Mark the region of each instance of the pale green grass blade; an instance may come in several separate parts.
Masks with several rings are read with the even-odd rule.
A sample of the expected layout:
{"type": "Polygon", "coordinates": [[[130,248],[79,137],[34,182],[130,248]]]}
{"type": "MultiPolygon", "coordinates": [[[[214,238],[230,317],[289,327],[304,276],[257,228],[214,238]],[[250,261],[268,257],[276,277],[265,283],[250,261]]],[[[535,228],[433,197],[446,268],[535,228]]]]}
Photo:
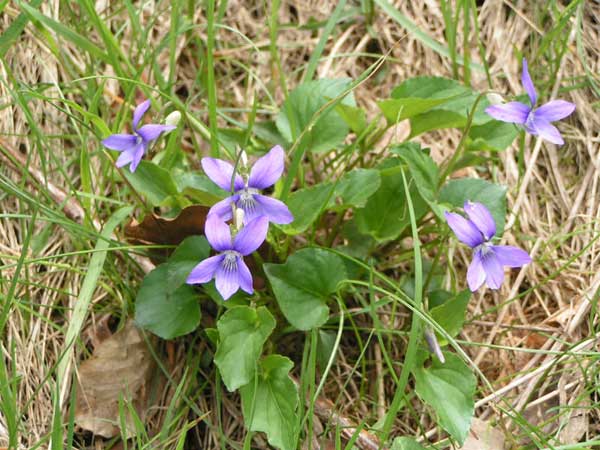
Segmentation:
{"type": "MultiPolygon", "coordinates": [[[[386,442],[403,400],[405,396],[405,391],[410,373],[414,367],[416,360],[416,356],[422,332],[422,327],[421,320],[418,314],[413,313],[409,341],[405,356],[403,365],[398,382],[395,387],[396,391],[385,418],[382,434],[382,441],[386,442]]],[[[419,236],[414,210],[410,193],[404,170],[402,170],[402,176],[407,202],[412,232],[414,256],[414,273],[415,281],[414,306],[418,309],[422,308],[423,294],[423,268],[419,236]]]]}
{"type": "Polygon", "coordinates": [[[346,4],[346,0],[340,0],[330,17],[315,48],[310,57],[303,79],[305,82],[310,81],[313,77],[326,44],[336,24],[340,18],[346,4]]]}
{"type": "MultiPolygon", "coordinates": [[[[30,19],[27,14],[21,13],[15,21],[14,20],[5,32],[0,37],[0,59],[3,58],[8,50],[20,36],[30,19]]],[[[42,2],[41,0],[35,0],[30,3],[29,7],[37,9],[42,2]]],[[[0,12],[2,11],[7,2],[6,0],[0,10],[0,12]]]]}
{"type": "Polygon", "coordinates": [[[106,223],[95,246],[95,251],[92,257],[77,300],[65,337],[65,348],[63,352],[63,357],[58,366],[57,375],[57,383],[61,390],[60,401],[62,405],[65,393],[67,371],[70,365],[73,348],[75,342],[82,329],[86,317],[89,311],[89,306],[106,258],[110,243],[109,240],[116,227],[132,213],[134,207],[123,207],[115,212],[106,223]]]}
{"type": "MultiPolygon", "coordinates": [[[[448,48],[427,34],[416,25],[407,17],[399,11],[391,4],[386,0],[374,0],[377,5],[383,9],[386,13],[420,41],[424,45],[430,48],[442,56],[452,59],[452,56],[448,48]]],[[[471,63],[470,68],[479,71],[484,71],[484,68],[478,64],[471,63]]],[[[465,61],[460,55],[456,55],[456,60],[460,65],[464,65],[465,61]]]]}

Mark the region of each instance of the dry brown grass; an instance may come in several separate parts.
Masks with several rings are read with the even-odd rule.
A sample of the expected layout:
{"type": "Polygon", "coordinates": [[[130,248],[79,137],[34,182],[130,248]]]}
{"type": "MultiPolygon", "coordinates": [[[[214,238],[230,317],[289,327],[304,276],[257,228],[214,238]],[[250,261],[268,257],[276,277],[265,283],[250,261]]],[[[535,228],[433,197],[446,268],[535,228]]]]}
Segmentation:
{"type": "MultiPolygon", "coordinates": [[[[472,319],[460,337],[468,343],[484,343],[489,345],[463,345],[468,354],[491,383],[498,395],[483,388],[475,415],[485,420],[498,420],[510,446],[515,446],[510,420],[499,409],[495,400],[499,395],[536,425],[540,415],[547,419],[550,406],[576,406],[599,402],[586,391],[587,359],[564,357],[572,342],[579,351],[599,351],[596,339],[597,317],[589,311],[598,304],[600,246],[595,240],[600,234],[600,172],[598,96],[588,87],[560,94],[577,105],[577,114],[561,125],[568,143],[562,148],[525,138],[525,175],[519,171],[518,142],[501,154],[494,175],[499,183],[509,186],[510,226],[503,237],[506,242],[532,250],[536,262],[517,274],[496,294],[486,292],[474,297],[468,311],[472,319]],[[519,300],[506,302],[522,292],[519,300]],[[525,349],[543,350],[532,354],[525,349]]],[[[43,378],[50,372],[64,345],[64,336],[52,324],[64,324],[61,308],[72,306],[81,285],[87,255],[57,257],[50,265],[27,264],[20,275],[16,298],[30,302],[35,315],[25,314],[23,308],[12,308],[4,342],[14,342],[15,349],[2,345],[4,357],[13,364],[20,376],[17,403],[26,406],[27,434],[22,437],[23,449],[33,445],[49,432],[54,385],[43,378]]],[[[358,53],[384,53],[395,45],[390,58],[376,76],[356,89],[357,102],[375,118],[378,99],[388,96],[392,88],[408,77],[423,74],[451,76],[451,63],[428,48],[379,10],[370,26],[360,20],[345,27],[328,42],[318,71],[319,77],[358,77],[374,60],[358,53]]],[[[72,146],[67,137],[51,139],[52,160],[41,162],[27,119],[10,95],[13,79],[30,86],[71,82],[74,76],[48,48],[45,38],[30,23],[0,66],[0,99],[5,106],[0,112],[0,127],[6,144],[27,154],[31,167],[45,167],[47,181],[68,192],[68,177],[78,186],[78,175],[72,146]],[[64,176],[56,169],[60,166],[67,168],[64,176]]],[[[268,50],[269,37],[268,12],[251,2],[231,0],[223,22],[240,33],[219,29],[216,69],[219,105],[251,109],[254,94],[273,112],[284,98],[268,50]],[[275,87],[275,99],[269,99],[260,83],[275,87]],[[238,33],[249,37],[262,51],[256,53],[238,33]],[[252,78],[239,64],[250,67],[252,78]]],[[[483,2],[480,13],[481,36],[497,91],[512,94],[520,92],[520,64],[516,48],[532,56],[549,23],[538,24],[536,2],[491,0],[483,2]]],[[[376,343],[367,350],[368,378],[353,370],[359,349],[350,333],[344,336],[342,351],[323,395],[336,402],[336,413],[357,424],[365,418],[380,418],[393,394],[391,379],[382,380],[381,355],[376,343]]],[[[281,28],[277,47],[289,87],[295,85],[319,37],[315,31],[286,27],[281,28]]],[[[444,22],[437,2],[432,0],[394,2],[415,24],[442,43],[444,22]]],[[[591,73],[600,74],[600,5],[588,1],[583,10],[583,47],[591,73]]],[[[279,16],[280,23],[300,23],[328,19],[335,1],[284,1],[279,16]]],[[[0,219],[0,253],[4,264],[12,263],[21,253],[27,223],[7,217],[0,219]]],[[[190,96],[199,96],[193,91],[199,65],[198,50],[181,39],[177,46],[178,88],[186,87],[190,96]]],[[[60,112],[37,99],[28,104],[43,135],[58,135],[66,120],[60,112]]],[[[573,32],[556,84],[545,89],[556,96],[558,86],[585,75],[573,32]]],[[[461,137],[455,130],[430,133],[420,138],[440,161],[448,157],[461,137]]],[[[51,256],[75,250],[70,233],[55,225],[45,246],[29,257],[51,256]]],[[[224,433],[233,438],[242,438],[241,412],[236,398],[223,399],[224,433]]],[[[421,425],[407,412],[396,421],[398,433],[414,435],[418,425],[433,438],[438,432],[424,414],[421,425]]],[[[93,299],[95,310],[118,309],[126,294],[111,295],[99,287],[93,299]]],[[[585,411],[579,440],[597,436],[600,431],[600,416],[597,410],[585,411]]],[[[193,432],[195,445],[202,448],[219,448],[218,435],[198,427],[193,432]]],[[[41,186],[3,164],[1,169],[17,183],[24,183],[31,195],[39,195],[41,186]]],[[[148,45],[156,45],[169,30],[169,16],[166,12],[156,23],[148,45]]],[[[171,370],[175,379],[183,374],[184,341],[173,350],[171,370]]],[[[62,40],[61,52],[77,69],[84,66],[78,50],[62,40]]],[[[7,213],[21,211],[19,201],[7,194],[0,199],[1,210],[7,213]]],[[[9,4],[0,18],[0,30],[6,30],[19,11],[9,4]]],[[[60,21],[61,5],[55,0],[44,2],[43,13],[60,21]]],[[[216,411],[215,398],[209,394],[199,397],[200,411],[216,411]]],[[[567,415],[549,423],[547,433],[557,432],[559,424],[574,428],[567,415]]],[[[396,360],[401,360],[406,343],[401,339],[389,346],[396,360]]],[[[481,90],[488,88],[483,73],[473,72],[473,85],[481,90]]],[[[193,112],[203,121],[207,111],[200,96],[193,112]]],[[[116,80],[106,84],[107,98],[120,95],[116,80]]],[[[466,265],[469,256],[458,248],[453,260],[466,265]]],[[[127,30],[120,44],[125,50],[130,46],[131,30],[127,30]]],[[[116,24],[126,20],[126,11],[107,20],[116,24]]],[[[165,4],[145,6],[147,18],[165,4]]],[[[390,327],[401,329],[407,316],[402,314],[390,327]]],[[[97,315],[92,311],[85,329],[93,330],[97,315]]],[[[46,95],[63,96],[62,89],[54,85],[46,95]]],[[[13,277],[15,268],[1,270],[5,281],[13,277]]],[[[197,25],[205,22],[200,8],[193,19],[197,25]]],[[[41,233],[49,224],[35,223],[35,234],[41,233]]],[[[541,64],[536,76],[548,79],[541,64]]],[[[0,446],[5,422],[0,416],[0,446]]],[[[163,405],[168,403],[172,390],[163,395],[163,405]]],[[[192,147],[192,136],[189,131],[184,140],[192,147]]],[[[357,326],[373,327],[366,318],[357,326]]],[[[131,280],[139,280],[141,273],[130,273],[131,280]]],[[[110,2],[97,2],[99,12],[110,2]]],[[[473,44],[472,60],[480,60],[473,44]]],[[[99,163],[92,158],[98,178],[99,163]]],[[[464,173],[479,176],[474,168],[464,173]]],[[[259,437],[255,443],[267,447],[259,437]]],[[[77,102],[77,94],[67,95],[77,102]]],[[[161,61],[166,71],[168,60],[161,61]]]]}

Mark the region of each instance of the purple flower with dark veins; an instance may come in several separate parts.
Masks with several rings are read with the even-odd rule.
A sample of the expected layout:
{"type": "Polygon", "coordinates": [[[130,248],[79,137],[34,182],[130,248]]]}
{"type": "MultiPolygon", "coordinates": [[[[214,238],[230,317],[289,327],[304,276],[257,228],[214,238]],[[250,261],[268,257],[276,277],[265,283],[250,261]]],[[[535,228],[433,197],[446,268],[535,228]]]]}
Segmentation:
{"type": "Polygon", "coordinates": [[[249,294],[253,294],[253,285],[251,273],[243,258],[256,250],[263,243],[267,234],[269,221],[266,217],[262,216],[251,221],[239,230],[232,240],[230,228],[218,215],[212,215],[207,218],[205,225],[205,235],[212,248],[219,253],[200,262],[191,272],[187,279],[186,284],[197,284],[206,283],[215,278],[217,289],[225,301],[229,298],[240,288],[249,294]]]}
{"type": "Polygon", "coordinates": [[[469,287],[474,293],[485,281],[490,289],[499,289],[504,279],[504,266],[515,268],[521,267],[532,261],[527,252],[517,247],[500,245],[493,245],[491,241],[496,232],[496,226],[490,211],[481,203],[467,201],[464,205],[464,209],[469,219],[455,213],[446,212],[445,216],[448,224],[460,241],[471,247],[474,251],[473,259],[468,269],[467,278],[469,287]]]}
{"type": "Polygon", "coordinates": [[[120,151],[121,153],[116,162],[116,166],[120,168],[130,163],[130,171],[134,172],[142,158],[147,151],[150,144],[159,137],[161,133],[175,129],[176,127],[171,125],[151,124],[144,125],[139,128],[137,127],[142,117],[149,108],[151,104],[150,100],[146,100],[138,105],[135,109],[133,115],[132,127],[134,134],[113,134],[102,141],[103,145],[112,150],[120,151]]]}
{"type": "MultiPolygon", "coordinates": [[[[240,173],[236,173],[233,182],[233,195],[215,204],[209,211],[209,215],[218,215],[224,221],[232,219],[232,203],[244,211],[244,220],[245,224],[260,216],[267,216],[269,221],[278,224],[287,224],[293,222],[293,217],[287,206],[281,201],[262,195],[261,191],[273,185],[282,175],[284,168],[284,150],[277,144],[266,154],[257,160],[252,166],[248,174],[243,177],[240,173]]],[[[201,160],[202,167],[209,178],[223,190],[231,191],[234,168],[230,163],[220,159],[206,157],[201,160]]]]}
{"type": "Polygon", "coordinates": [[[485,112],[497,120],[522,125],[527,132],[533,135],[537,135],[554,144],[561,145],[565,143],[558,129],[550,123],[568,117],[575,109],[575,104],[562,100],[553,100],[536,108],[537,94],[528,70],[527,60],[523,58],[522,83],[530,99],[531,107],[518,101],[514,101],[499,105],[492,105],[486,108],[485,112]]]}

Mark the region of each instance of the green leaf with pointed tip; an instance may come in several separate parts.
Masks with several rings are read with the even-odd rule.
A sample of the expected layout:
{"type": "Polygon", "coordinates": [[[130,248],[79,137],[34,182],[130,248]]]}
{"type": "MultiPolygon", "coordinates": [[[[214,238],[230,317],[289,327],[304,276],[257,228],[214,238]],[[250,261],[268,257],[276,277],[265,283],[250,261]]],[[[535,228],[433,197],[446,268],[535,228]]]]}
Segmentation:
{"type": "Polygon", "coordinates": [[[497,229],[496,236],[501,236],[505,224],[506,208],[506,188],[483,179],[467,178],[463,178],[448,181],[441,190],[439,196],[440,203],[448,203],[461,209],[466,201],[480,202],[486,206],[490,211],[495,221],[497,229]]]}
{"type": "MultiPolygon", "coordinates": [[[[295,88],[288,96],[282,107],[276,121],[277,128],[288,143],[293,142],[309,125],[314,116],[332,99],[337,97],[343,93],[350,83],[351,79],[322,79],[304,83],[295,88]]],[[[309,151],[316,152],[328,151],[343,143],[349,131],[349,127],[337,111],[333,109],[325,114],[321,115],[307,132],[303,141],[309,151]]],[[[356,106],[353,94],[349,92],[340,104],[356,106]]]]}
{"type": "Polygon", "coordinates": [[[295,235],[303,232],[311,226],[319,216],[329,202],[333,192],[333,185],[330,183],[323,183],[307,188],[298,190],[292,193],[287,201],[287,205],[295,220],[288,225],[280,226],[286,234],[295,235]]]}
{"type": "Polygon", "coordinates": [[[353,207],[364,207],[369,197],[375,193],[379,188],[381,183],[379,171],[375,169],[365,169],[359,168],[346,173],[340,179],[335,188],[334,195],[331,199],[329,205],[329,209],[340,211],[353,207]]]}
{"type": "Polygon", "coordinates": [[[471,127],[468,134],[467,149],[473,151],[487,150],[492,151],[502,151],[512,144],[513,140],[519,135],[519,130],[515,124],[493,120],[482,125],[471,127]]]}
{"type": "Polygon", "coordinates": [[[319,248],[305,248],[296,252],[289,257],[285,264],[267,264],[263,266],[272,287],[278,303],[285,317],[292,325],[301,330],[308,330],[322,325],[327,321],[329,313],[327,302],[329,295],[336,291],[338,284],[347,278],[344,262],[338,255],[319,248]]]}
{"type": "Polygon", "coordinates": [[[379,102],[378,105],[382,111],[388,122],[392,123],[424,113],[459,96],[468,95],[471,91],[467,88],[454,80],[441,77],[437,77],[422,76],[408,79],[392,91],[392,98],[379,102]]]}
{"type": "Polygon", "coordinates": [[[367,127],[367,121],[365,111],[361,108],[340,103],[336,106],[335,110],[339,113],[342,118],[356,135],[360,135],[367,127]]]}
{"type": "Polygon", "coordinates": [[[433,159],[425,152],[429,149],[423,149],[419,143],[408,142],[394,147],[390,150],[398,156],[407,164],[411,175],[421,196],[428,202],[435,202],[437,195],[437,187],[439,179],[439,170],[433,159]]]}
{"type": "Polygon", "coordinates": [[[210,250],[209,244],[204,236],[189,236],[182,241],[170,257],[167,263],[168,273],[168,284],[172,287],[178,287],[185,283],[187,278],[194,267],[209,256],[210,250]]]}
{"type": "MultiPolygon", "coordinates": [[[[460,331],[464,323],[467,306],[472,294],[469,290],[465,290],[448,299],[444,303],[430,309],[430,314],[435,321],[452,337],[456,336],[460,331]]],[[[441,346],[447,344],[446,340],[440,337],[439,341],[441,346]]]]}
{"type": "Polygon", "coordinates": [[[391,450],[425,450],[425,448],[420,445],[414,438],[408,437],[396,437],[392,443],[391,450]]]}
{"type": "Polygon", "coordinates": [[[444,352],[446,361],[443,365],[435,358],[432,362],[430,367],[420,367],[412,371],[416,381],[415,388],[417,395],[433,409],[439,418],[439,424],[455,439],[462,445],[468,434],[474,410],[474,396],[476,388],[476,378],[460,357],[452,353],[444,352]]]}
{"type": "Polygon", "coordinates": [[[178,190],[176,184],[171,176],[170,172],[149,161],[142,160],[133,174],[127,166],[121,170],[125,177],[138,192],[146,197],[152,206],[159,206],[165,203],[169,197],[178,195],[178,190]]]}
{"type": "Polygon", "coordinates": [[[254,379],[257,362],[260,357],[264,343],[276,325],[275,320],[266,307],[260,307],[256,309],[246,306],[239,306],[226,311],[217,323],[219,334],[219,343],[215,357],[215,363],[219,369],[222,378],[229,391],[233,391],[249,383],[254,379]]]}
{"type": "Polygon", "coordinates": [[[240,389],[244,419],[248,430],[266,433],[269,444],[283,450],[296,450],[297,438],[296,425],[297,421],[296,412],[299,400],[298,392],[296,386],[289,375],[294,363],[288,358],[278,355],[269,355],[262,360],[259,366],[259,373],[257,383],[251,382],[240,389]]]}
{"type": "Polygon", "coordinates": [[[229,194],[221,189],[205,175],[197,172],[191,172],[175,171],[173,177],[179,192],[184,194],[189,197],[195,202],[202,205],[210,206],[226,197],[229,194]]]}
{"type": "MultiPolygon", "coordinates": [[[[335,349],[336,334],[332,332],[328,332],[323,330],[319,330],[318,340],[317,345],[317,361],[319,368],[323,371],[325,370],[330,359],[335,349]]],[[[334,359],[335,361],[335,354],[334,359]]]]}
{"type": "Polygon", "coordinates": [[[174,288],[170,283],[169,270],[169,263],[164,263],[146,275],[139,289],[135,303],[135,322],[141,327],[148,330],[164,339],[172,339],[194,331],[200,322],[200,308],[197,294],[192,286],[184,284],[174,288]]]}
{"type": "MultiPolygon", "coordinates": [[[[355,219],[358,229],[361,233],[370,235],[380,242],[394,239],[398,237],[410,223],[406,202],[406,196],[402,179],[402,161],[398,158],[389,158],[379,167],[381,183],[379,188],[367,201],[364,208],[356,209],[355,214],[355,219]]],[[[410,185],[410,193],[417,221],[427,212],[427,204],[420,195],[411,177],[407,175],[410,185]]]]}

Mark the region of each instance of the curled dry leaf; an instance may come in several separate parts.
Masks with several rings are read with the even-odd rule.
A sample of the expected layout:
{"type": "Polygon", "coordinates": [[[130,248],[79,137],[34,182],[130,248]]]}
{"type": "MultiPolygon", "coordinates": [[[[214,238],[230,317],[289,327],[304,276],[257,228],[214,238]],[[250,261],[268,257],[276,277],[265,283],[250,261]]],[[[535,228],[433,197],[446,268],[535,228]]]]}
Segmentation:
{"type": "Polygon", "coordinates": [[[194,235],[202,235],[204,232],[204,225],[209,208],[201,205],[193,205],[185,208],[180,212],[178,216],[172,219],[165,219],[153,213],[144,217],[143,221],[139,223],[134,219],[130,224],[125,227],[125,235],[131,241],[146,244],[179,245],[186,237],[194,235]]]}
{"type": "MultiPolygon", "coordinates": [[[[132,321],[128,321],[125,327],[100,343],[94,350],[92,357],[82,363],[78,369],[78,380],[75,410],[75,423],[80,427],[97,435],[109,438],[120,434],[119,398],[132,405],[139,417],[144,420],[147,398],[147,392],[154,364],[151,354],[143,337],[132,321]]],[[[130,437],[136,434],[132,419],[126,412],[126,430],[122,430],[125,436],[130,437]]]]}
{"type": "Polygon", "coordinates": [[[462,450],[503,450],[505,441],[503,431],[491,426],[488,422],[473,417],[471,424],[471,429],[461,449],[462,450]]]}

